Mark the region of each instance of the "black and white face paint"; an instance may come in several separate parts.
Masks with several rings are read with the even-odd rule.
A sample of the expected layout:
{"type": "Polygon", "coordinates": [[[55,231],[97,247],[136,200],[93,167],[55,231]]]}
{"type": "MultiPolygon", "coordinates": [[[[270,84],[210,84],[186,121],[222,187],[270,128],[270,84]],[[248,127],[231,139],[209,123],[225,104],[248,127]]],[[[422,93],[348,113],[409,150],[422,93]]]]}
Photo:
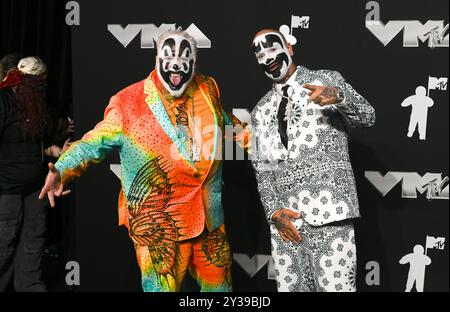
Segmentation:
{"type": "Polygon", "coordinates": [[[273,32],[269,32],[256,37],[253,42],[253,48],[258,62],[268,77],[276,82],[283,80],[288,72],[289,67],[292,63],[292,59],[288,49],[284,42],[283,38],[277,33],[273,32]]]}
{"type": "Polygon", "coordinates": [[[186,39],[183,35],[174,34],[167,37],[158,48],[157,55],[157,65],[156,63],[158,77],[168,92],[175,97],[179,97],[183,94],[193,77],[196,58],[195,47],[192,47],[191,42],[186,39]]]}

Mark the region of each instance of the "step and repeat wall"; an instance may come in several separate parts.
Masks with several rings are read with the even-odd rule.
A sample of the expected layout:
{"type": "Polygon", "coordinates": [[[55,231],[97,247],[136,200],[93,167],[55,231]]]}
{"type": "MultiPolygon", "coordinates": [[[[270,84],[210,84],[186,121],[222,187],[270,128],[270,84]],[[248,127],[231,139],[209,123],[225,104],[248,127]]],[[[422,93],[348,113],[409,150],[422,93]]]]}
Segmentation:
{"type": "MultiPolygon", "coordinates": [[[[413,284],[412,291],[448,291],[449,287],[449,201],[448,173],[449,155],[449,98],[448,94],[449,56],[448,14],[449,4],[448,0],[380,1],[347,0],[343,1],[203,1],[125,1],[67,1],[67,24],[72,26],[74,115],[78,138],[100,121],[110,97],[130,84],[145,79],[155,66],[155,40],[162,31],[179,27],[186,29],[199,41],[198,71],[214,77],[221,90],[225,109],[246,116],[271,86],[256,62],[251,46],[254,33],[263,28],[281,29],[293,44],[295,62],[311,69],[337,69],[354,88],[374,106],[377,116],[376,126],[366,129],[352,129],[350,135],[350,152],[356,178],[362,218],[356,222],[358,257],[357,285],[360,291],[405,291],[407,284],[413,284]]],[[[113,152],[102,164],[94,166],[73,185],[76,197],[76,260],[80,266],[80,291],[140,291],[140,276],[133,247],[125,228],[117,226],[117,201],[120,188],[119,155],[113,152]]],[[[274,270],[271,262],[269,232],[258,194],[254,175],[249,160],[226,160],[224,164],[224,204],[227,230],[233,253],[233,282],[235,291],[275,291],[274,270]]],[[[187,278],[183,290],[195,290],[197,285],[187,278]]]]}

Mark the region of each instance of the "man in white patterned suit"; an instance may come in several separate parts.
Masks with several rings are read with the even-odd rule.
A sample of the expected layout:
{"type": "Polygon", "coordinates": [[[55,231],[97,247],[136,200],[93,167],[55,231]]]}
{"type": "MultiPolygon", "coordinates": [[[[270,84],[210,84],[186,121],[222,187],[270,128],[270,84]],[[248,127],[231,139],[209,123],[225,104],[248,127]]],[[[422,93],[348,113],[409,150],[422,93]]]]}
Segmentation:
{"type": "Polygon", "coordinates": [[[310,70],[302,66],[296,66],[292,60],[293,52],[283,35],[276,30],[266,29],[257,33],[253,42],[253,47],[257,60],[268,77],[274,81],[273,87],[259,102],[252,112],[255,142],[252,161],[257,177],[259,193],[271,228],[272,255],[274,260],[278,291],[355,291],[356,253],[353,220],[360,216],[354,177],[348,153],[347,127],[371,127],[375,121],[374,108],[346,82],[339,72],[327,70],[310,70]]]}

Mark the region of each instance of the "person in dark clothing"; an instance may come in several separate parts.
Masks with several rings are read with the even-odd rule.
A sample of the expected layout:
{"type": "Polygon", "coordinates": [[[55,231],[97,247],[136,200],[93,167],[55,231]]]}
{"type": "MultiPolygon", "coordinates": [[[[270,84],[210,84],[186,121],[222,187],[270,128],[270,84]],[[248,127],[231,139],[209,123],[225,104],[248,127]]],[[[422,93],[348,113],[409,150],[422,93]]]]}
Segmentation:
{"type": "Polygon", "coordinates": [[[52,146],[49,133],[50,121],[46,105],[46,67],[42,60],[34,57],[30,57],[21,60],[15,70],[9,71],[7,76],[0,84],[0,291],[5,291],[13,279],[15,291],[46,291],[46,286],[41,280],[41,262],[45,241],[46,219],[46,203],[38,199],[39,189],[44,177],[43,164],[45,155],[56,157],[62,152],[58,146],[52,146]]]}

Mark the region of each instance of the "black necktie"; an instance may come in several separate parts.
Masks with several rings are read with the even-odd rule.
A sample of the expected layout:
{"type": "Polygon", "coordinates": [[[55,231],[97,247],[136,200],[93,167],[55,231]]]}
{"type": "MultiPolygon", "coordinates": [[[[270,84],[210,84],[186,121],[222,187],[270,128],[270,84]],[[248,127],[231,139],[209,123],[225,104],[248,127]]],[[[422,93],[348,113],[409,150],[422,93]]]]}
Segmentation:
{"type": "Polygon", "coordinates": [[[286,149],[288,145],[287,126],[287,122],[285,119],[286,106],[288,102],[288,95],[287,91],[289,87],[288,85],[287,85],[282,88],[282,92],[283,96],[278,109],[278,131],[280,135],[283,144],[286,149]]]}

